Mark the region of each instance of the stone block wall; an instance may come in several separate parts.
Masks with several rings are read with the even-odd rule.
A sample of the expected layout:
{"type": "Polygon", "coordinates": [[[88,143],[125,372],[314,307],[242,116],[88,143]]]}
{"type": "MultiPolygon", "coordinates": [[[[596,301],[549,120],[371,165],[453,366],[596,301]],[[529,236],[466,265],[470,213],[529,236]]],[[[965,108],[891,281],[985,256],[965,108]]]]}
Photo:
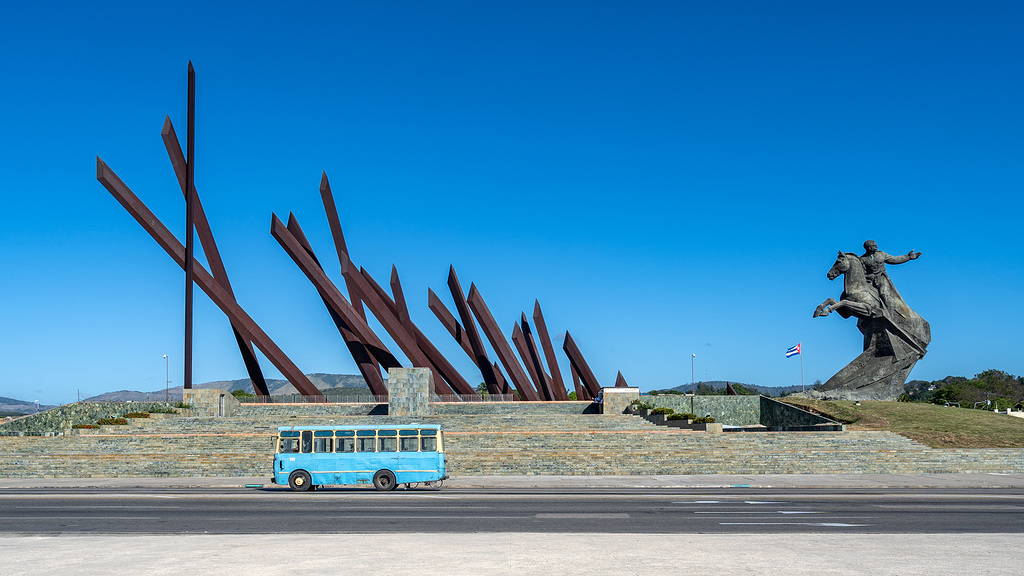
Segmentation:
{"type": "Polygon", "coordinates": [[[825,424],[838,424],[834,421],[812,413],[792,405],[762,396],[760,402],[761,424],[771,429],[813,426],[825,424]]]}
{"type": "Polygon", "coordinates": [[[184,391],[183,402],[192,406],[187,415],[201,417],[223,417],[235,415],[240,405],[237,399],[226,391],[214,389],[193,389],[184,391]]]}
{"type": "Polygon", "coordinates": [[[389,416],[427,416],[432,414],[432,400],[435,393],[435,388],[431,370],[426,368],[392,368],[388,370],[389,416]]]}
{"type": "Polygon", "coordinates": [[[603,414],[623,414],[629,405],[640,397],[639,388],[633,387],[604,387],[602,390],[602,403],[601,408],[603,414]]]}
{"type": "Polygon", "coordinates": [[[689,412],[699,416],[711,415],[719,423],[738,426],[752,426],[761,424],[761,418],[760,397],[752,395],[746,396],[707,396],[656,395],[645,396],[641,399],[655,407],[666,407],[681,413],[689,412]]]}

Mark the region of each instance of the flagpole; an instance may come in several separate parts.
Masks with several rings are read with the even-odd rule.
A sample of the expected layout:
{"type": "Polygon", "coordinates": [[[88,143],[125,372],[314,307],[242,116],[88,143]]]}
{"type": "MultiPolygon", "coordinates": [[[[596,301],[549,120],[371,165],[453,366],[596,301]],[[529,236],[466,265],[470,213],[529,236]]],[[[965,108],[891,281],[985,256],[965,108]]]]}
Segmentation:
{"type": "Polygon", "coordinates": [[[800,355],[801,361],[800,359],[801,365],[801,382],[802,392],[805,392],[804,379],[804,373],[802,356],[802,345],[801,347],[800,355]]]}

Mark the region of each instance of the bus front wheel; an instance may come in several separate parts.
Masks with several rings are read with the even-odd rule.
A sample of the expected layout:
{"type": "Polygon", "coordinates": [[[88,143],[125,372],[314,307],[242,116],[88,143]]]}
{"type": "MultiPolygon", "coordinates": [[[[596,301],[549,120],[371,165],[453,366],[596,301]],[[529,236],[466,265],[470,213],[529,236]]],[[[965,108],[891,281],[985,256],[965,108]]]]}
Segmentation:
{"type": "Polygon", "coordinates": [[[311,477],[305,470],[296,470],[290,474],[288,483],[290,488],[294,491],[299,492],[304,492],[309,490],[312,488],[311,477]]]}
{"type": "Polygon", "coordinates": [[[391,471],[385,470],[381,470],[376,472],[373,478],[373,486],[379,491],[390,491],[394,489],[396,485],[396,480],[395,476],[391,471]]]}

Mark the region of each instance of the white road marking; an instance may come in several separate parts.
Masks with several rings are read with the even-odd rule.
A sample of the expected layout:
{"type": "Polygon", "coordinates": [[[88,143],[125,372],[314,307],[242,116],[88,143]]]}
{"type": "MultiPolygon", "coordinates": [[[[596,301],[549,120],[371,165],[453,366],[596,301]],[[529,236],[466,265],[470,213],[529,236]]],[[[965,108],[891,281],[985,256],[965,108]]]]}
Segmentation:
{"type": "Polygon", "coordinates": [[[824,512],[818,511],[753,511],[748,510],[744,511],[694,511],[693,514],[710,514],[712,515],[725,514],[754,515],[759,514],[819,514],[824,512]]]}
{"type": "Polygon", "coordinates": [[[856,527],[871,526],[871,524],[857,524],[835,523],[811,523],[789,522],[731,522],[729,523],[723,522],[719,525],[793,525],[804,526],[827,527],[856,527]]]}
{"type": "Polygon", "coordinates": [[[622,519],[630,517],[628,513],[538,513],[535,517],[539,519],[588,519],[592,518],[615,519],[622,519]]]}
{"type": "Polygon", "coordinates": [[[128,509],[132,510],[149,509],[167,510],[174,509],[180,509],[180,506],[143,506],[121,505],[98,505],[96,506],[16,506],[11,508],[16,509],[34,509],[41,510],[45,509],[66,510],[74,510],[78,509],[85,510],[116,509],[128,509]]]}

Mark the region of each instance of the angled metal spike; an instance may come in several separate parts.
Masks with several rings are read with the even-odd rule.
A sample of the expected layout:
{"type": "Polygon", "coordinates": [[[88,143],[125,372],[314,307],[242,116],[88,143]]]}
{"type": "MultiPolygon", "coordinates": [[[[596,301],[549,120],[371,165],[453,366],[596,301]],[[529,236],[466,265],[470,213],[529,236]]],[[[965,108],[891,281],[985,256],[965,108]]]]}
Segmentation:
{"type": "Polygon", "coordinates": [[[454,267],[450,265],[449,274],[447,283],[468,340],[472,349],[473,358],[481,372],[484,382],[491,394],[508,393],[498,386],[498,375],[493,372],[493,362],[489,359],[478,331],[467,301],[454,267]]]}
{"type": "Polygon", "coordinates": [[[493,372],[497,379],[497,384],[500,390],[502,390],[501,394],[511,394],[511,388],[506,380],[499,367],[497,363],[492,363],[493,372]]]}
{"type": "Polygon", "coordinates": [[[539,374],[543,377],[552,400],[560,401],[564,401],[568,399],[564,386],[556,386],[551,375],[545,372],[540,352],[535,341],[529,324],[524,313],[522,315],[522,325],[527,345],[539,370],[539,374]]]}
{"type": "Polygon", "coordinates": [[[359,316],[337,288],[303,248],[297,240],[276,215],[272,215],[271,233],[300,269],[313,284],[322,297],[326,299],[332,309],[342,317],[358,338],[384,368],[401,367],[400,363],[359,316]]]}
{"type": "Polygon", "coordinates": [[[412,321],[408,317],[408,309],[403,310],[406,320],[400,320],[403,314],[401,310],[405,305],[404,291],[402,290],[397,271],[393,265],[392,284],[397,299],[392,300],[385,290],[381,287],[365,269],[361,268],[360,273],[369,285],[389,309],[392,315],[398,318],[406,332],[411,334],[420,350],[430,362],[430,366],[441,378],[435,378],[435,386],[440,394],[456,393],[461,394],[474,394],[475,390],[412,321]]]}
{"type": "Polygon", "coordinates": [[[193,319],[194,245],[193,237],[194,219],[194,188],[193,184],[194,172],[195,98],[195,72],[191,60],[188,64],[187,125],[187,156],[185,196],[186,204],[185,287],[184,381],[183,390],[189,390],[193,388],[193,319]]]}
{"type": "MultiPolygon", "coordinates": [[[[195,186],[192,185],[194,225],[212,274],[230,296],[234,296],[222,259],[214,239],[211,228],[195,186]]],[[[169,116],[165,120],[161,133],[161,137],[183,194],[187,200],[186,173],[186,161],[169,116]]],[[[232,330],[254,389],[258,396],[269,396],[269,390],[251,342],[241,336],[237,328],[232,323],[232,330]]]]}
{"type": "Polygon", "coordinates": [[[619,388],[630,386],[626,382],[626,377],[624,379],[622,369],[615,375],[615,387],[621,387],[619,388]]]}
{"type": "MultiPolygon", "coordinates": [[[[359,339],[339,313],[334,310],[327,298],[321,295],[323,301],[357,366],[372,394],[382,396],[388,396],[388,389],[381,375],[379,367],[367,348],[359,339]]],[[[318,267],[323,271],[322,266],[293,213],[289,213],[287,228],[318,267]]]]}
{"type": "Polygon", "coordinates": [[[563,381],[561,373],[556,356],[539,302],[535,299],[535,305],[533,315],[534,325],[542,346],[552,381],[552,387],[556,394],[561,394],[563,400],[567,399],[566,387],[563,381]]]}
{"type": "Polygon", "coordinates": [[[570,372],[572,377],[578,400],[591,400],[593,399],[585,387],[581,385],[579,376],[574,366],[570,363],[570,372]]]}
{"type": "Polygon", "coordinates": [[[441,323],[471,359],[475,360],[474,354],[466,332],[456,318],[451,313],[436,294],[428,287],[428,307],[435,315],[441,323]]]}
{"type": "Polygon", "coordinates": [[[525,343],[525,339],[520,324],[516,322],[513,329],[511,339],[520,356],[528,374],[536,390],[538,391],[540,400],[550,400],[544,389],[542,378],[538,375],[525,343]]]}
{"type": "MultiPolygon", "coordinates": [[[[339,258],[339,265],[341,262],[341,255],[344,254],[347,258],[349,254],[343,232],[341,226],[339,216],[326,172],[324,171],[321,178],[320,190],[323,204],[339,258]]],[[[347,286],[351,303],[353,308],[365,322],[366,320],[366,314],[357,293],[353,290],[352,286],[347,286]]]]}
{"type": "Polygon", "coordinates": [[[393,299],[394,304],[393,308],[399,320],[409,333],[416,334],[416,327],[413,325],[396,267],[393,263],[390,278],[390,285],[392,289],[393,299]]]}
{"type": "Polygon", "coordinates": [[[590,394],[592,398],[596,397],[600,391],[600,385],[569,332],[566,332],[566,336],[563,345],[563,349],[569,358],[570,362],[575,369],[583,384],[590,394]]]}
{"type": "MultiPolygon", "coordinates": [[[[195,282],[227,316],[243,337],[253,342],[301,394],[314,396],[322,394],[238,304],[235,300],[200,263],[193,262],[195,282]]],[[[97,156],[97,179],[176,262],[181,268],[185,269],[185,248],[147,207],[101,159],[97,156]]]]}
{"type": "Polygon", "coordinates": [[[556,400],[563,400],[566,398],[560,398],[552,387],[551,378],[546,373],[533,337],[530,327],[524,312],[521,316],[521,337],[527,354],[524,357],[520,348],[520,354],[524,362],[528,367],[532,365],[533,367],[531,374],[535,373],[537,377],[535,383],[545,400],[551,401],[556,400]]]}
{"type": "Polygon", "coordinates": [[[487,337],[493,349],[507,372],[512,383],[519,392],[523,400],[532,401],[539,400],[537,393],[530,384],[529,378],[523,370],[510,346],[504,337],[482,297],[474,284],[471,284],[470,292],[467,301],[480,325],[481,329],[487,337]]]}

